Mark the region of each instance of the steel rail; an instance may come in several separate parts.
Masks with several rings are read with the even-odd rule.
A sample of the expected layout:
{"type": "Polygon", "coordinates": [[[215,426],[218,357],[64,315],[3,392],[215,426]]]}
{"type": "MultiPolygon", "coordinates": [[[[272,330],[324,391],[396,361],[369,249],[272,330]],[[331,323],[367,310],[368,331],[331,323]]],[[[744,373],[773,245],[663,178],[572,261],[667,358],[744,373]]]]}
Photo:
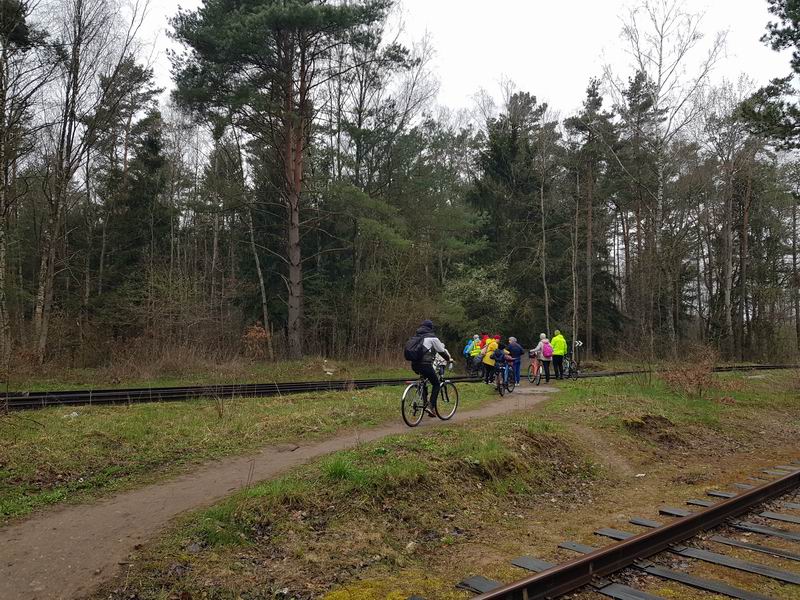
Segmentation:
{"type": "Polygon", "coordinates": [[[700,511],[678,519],[670,523],[597,550],[568,562],[551,568],[529,577],[474,597],[473,600],[536,600],[555,597],[572,592],[591,583],[598,577],[605,577],[632,565],[638,560],[645,559],[687,540],[699,533],[713,528],[752,509],[760,504],[780,496],[800,486],[800,471],[762,485],[700,511]]]}
{"type": "MultiPolygon", "coordinates": [[[[230,384],[161,388],[118,388],[114,389],[0,393],[0,410],[28,410],[62,406],[125,404],[156,402],[183,401],[201,398],[211,398],[262,397],[309,392],[344,391],[351,389],[367,389],[384,386],[404,385],[410,382],[408,378],[398,379],[337,380],[256,384],[230,384]]],[[[714,372],[726,372],[750,370],[761,371],[798,368],[793,365],[743,365],[716,367],[714,372]]],[[[581,374],[580,378],[599,378],[654,373],[659,370],[621,370],[581,374]]],[[[459,376],[448,379],[455,382],[478,381],[478,378],[459,376]]]]}
{"type": "MultiPolygon", "coordinates": [[[[323,391],[344,391],[352,389],[367,389],[384,386],[404,385],[412,380],[406,379],[384,379],[299,382],[259,384],[238,384],[166,388],[149,388],[69,391],[63,392],[45,392],[25,394],[8,394],[0,397],[0,408],[6,407],[10,410],[21,410],[63,406],[146,403],[155,402],[182,401],[203,398],[261,397],[323,391]]],[[[457,382],[475,380],[468,377],[454,377],[447,380],[457,382]]]]}

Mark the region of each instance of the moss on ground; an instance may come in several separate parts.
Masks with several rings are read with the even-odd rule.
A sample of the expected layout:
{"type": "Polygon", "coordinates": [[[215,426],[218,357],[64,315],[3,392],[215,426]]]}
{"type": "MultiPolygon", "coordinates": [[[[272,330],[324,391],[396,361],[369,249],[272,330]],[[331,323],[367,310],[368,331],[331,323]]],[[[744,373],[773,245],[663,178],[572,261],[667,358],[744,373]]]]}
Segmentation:
{"type": "MultiPolygon", "coordinates": [[[[399,418],[399,398],[402,388],[388,387],[361,391],[318,393],[256,399],[240,399],[221,402],[210,400],[118,406],[89,406],[58,408],[0,416],[0,521],[23,516],[41,507],[67,501],[82,501],[110,492],[162,478],[190,465],[216,458],[240,454],[276,443],[315,440],[333,436],[339,431],[373,427],[399,418]]],[[[460,410],[468,410],[493,397],[484,387],[474,384],[460,384],[460,410]]]]}

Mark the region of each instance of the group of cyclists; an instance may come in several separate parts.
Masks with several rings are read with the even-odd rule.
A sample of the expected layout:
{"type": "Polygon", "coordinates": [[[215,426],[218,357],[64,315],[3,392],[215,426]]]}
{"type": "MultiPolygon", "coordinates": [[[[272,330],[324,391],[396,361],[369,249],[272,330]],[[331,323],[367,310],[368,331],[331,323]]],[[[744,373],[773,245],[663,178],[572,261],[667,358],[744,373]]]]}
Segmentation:
{"type": "MultiPolygon", "coordinates": [[[[427,385],[420,389],[422,404],[420,412],[425,412],[432,416],[440,416],[436,405],[443,383],[443,372],[446,367],[453,368],[453,358],[435,332],[433,321],[427,320],[423,322],[406,344],[403,356],[411,363],[412,370],[423,380],[430,382],[432,389],[429,400],[427,396],[427,385]]],[[[467,373],[481,376],[486,384],[494,384],[499,368],[508,369],[503,373],[509,385],[520,384],[522,359],[526,351],[513,336],[504,341],[502,335],[482,333],[473,335],[467,342],[462,352],[465,360],[467,373]]],[[[554,379],[565,378],[564,366],[565,358],[568,354],[568,343],[558,329],[551,341],[545,333],[540,333],[538,344],[527,351],[531,364],[528,377],[540,382],[542,370],[547,383],[551,378],[551,364],[554,379]]]]}
{"type": "MultiPolygon", "coordinates": [[[[516,337],[509,337],[506,343],[502,342],[502,335],[474,334],[463,349],[467,372],[481,374],[485,383],[490,384],[494,381],[497,369],[507,363],[511,369],[511,376],[515,384],[519,384],[521,379],[521,366],[522,358],[526,351],[519,343],[516,337]]],[[[540,334],[538,344],[527,352],[531,362],[531,373],[534,378],[543,370],[546,382],[550,382],[552,362],[554,378],[564,379],[564,359],[568,351],[567,341],[558,329],[551,341],[544,332],[540,334]]]]}

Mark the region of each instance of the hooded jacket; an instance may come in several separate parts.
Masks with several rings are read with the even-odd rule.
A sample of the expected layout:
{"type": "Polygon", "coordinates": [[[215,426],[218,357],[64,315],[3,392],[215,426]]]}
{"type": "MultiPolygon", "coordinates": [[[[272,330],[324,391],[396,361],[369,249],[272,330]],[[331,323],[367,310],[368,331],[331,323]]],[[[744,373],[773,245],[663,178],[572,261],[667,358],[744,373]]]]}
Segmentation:
{"type": "Polygon", "coordinates": [[[433,331],[433,325],[430,321],[426,321],[416,330],[416,335],[423,338],[423,345],[426,351],[419,364],[432,364],[437,353],[442,355],[446,360],[451,361],[451,357],[446,348],[433,331]]]}
{"type": "Polygon", "coordinates": [[[482,362],[490,366],[494,366],[496,362],[491,356],[498,348],[499,342],[493,338],[488,338],[485,345],[483,350],[484,354],[482,362]]]}
{"type": "Polygon", "coordinates": [[[552,347],[554,356],[562,356],[566,355],[568,350],[567,343],[563,335],[559,333],[558,335],[554,336],[551,342],[552,347]]]}

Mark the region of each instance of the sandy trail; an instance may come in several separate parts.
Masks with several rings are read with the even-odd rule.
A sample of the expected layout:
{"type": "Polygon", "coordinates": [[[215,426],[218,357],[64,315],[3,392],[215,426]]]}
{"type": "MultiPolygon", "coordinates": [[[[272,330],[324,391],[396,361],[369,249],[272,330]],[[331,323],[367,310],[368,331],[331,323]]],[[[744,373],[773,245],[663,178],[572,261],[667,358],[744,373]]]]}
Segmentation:
{"type": "MultiPolygon", "coordinates": [[[[33,600],[70,599],[86,595],[102,582],[111,578],[137,545],[153,537],[173,518],[182,512],[207,506],[250,483],[272,478],[294,467],[326,454],[346,449],[391,435],[410,432],[398,416],[397,421],[374,429],[344,433],[324,441],[299,445],[286,444],[266,447],[254,455],[235,457],[207,464],[197,470],[174,479],[122,493],[94,504],[65,507],[0,530],[0,600],[33,600]]],[[[509,395],[471,411],[460,412],[448,423],[426,418],[417,430],[444,427],[474,419],[496,416],[532,408],[543,401],[555,388],[526,386],[509,395]]]]}

